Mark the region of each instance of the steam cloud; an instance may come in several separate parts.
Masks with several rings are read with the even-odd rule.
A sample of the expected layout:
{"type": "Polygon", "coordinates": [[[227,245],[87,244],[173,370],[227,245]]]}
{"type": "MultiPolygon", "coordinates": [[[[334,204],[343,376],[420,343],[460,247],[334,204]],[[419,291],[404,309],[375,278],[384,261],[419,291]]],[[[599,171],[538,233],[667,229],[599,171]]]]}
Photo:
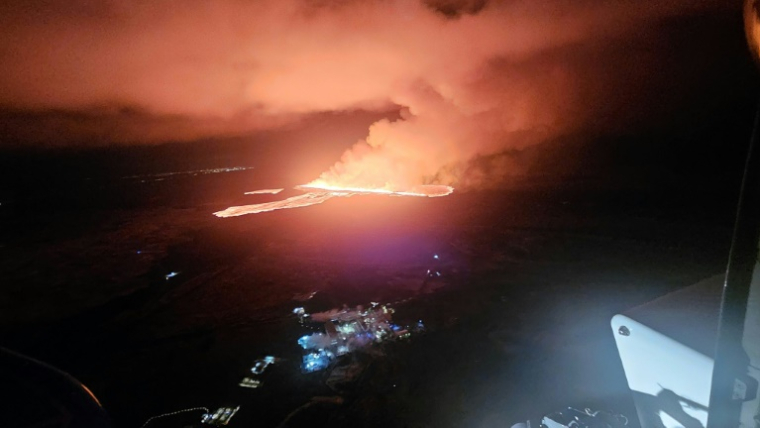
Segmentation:
{"type": "Polygon", "coordinates": [[[662,21],[676,16],[704,14],[739,6],[724,6],[722,1],[544,1],[528,0],[506,1],[321,0],[221,1],[156,0],[143,2],[18,0],[0,5],[0,106],[4,111],[0,131],[18,141],[38,142],[54,138],[61,141],[147,142],[233,135],[280,126],[308,114],[329,111],[401,109],[401,119],[380,121],[371,126],[367,140],[359,142],[317,181],[397,189],[424,183],[452,184],[458,180],[457,165],[474,157],[524,147],[589,125],[615,127],[637,114],[640,97],[657,91],[656,74],[664,42],[655,36],[662,21]]]}

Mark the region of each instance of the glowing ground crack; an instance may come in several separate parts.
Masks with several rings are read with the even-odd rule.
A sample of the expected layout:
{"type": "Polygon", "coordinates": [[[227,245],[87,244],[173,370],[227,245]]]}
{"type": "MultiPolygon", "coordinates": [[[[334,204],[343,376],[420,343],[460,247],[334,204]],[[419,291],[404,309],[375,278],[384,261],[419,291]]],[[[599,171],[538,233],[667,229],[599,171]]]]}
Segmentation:
{"type": "MultiPolygon", "coordinates": [[[[334,197],[349,197],[357,195],[380,194],[395,196],[439,197],[451,194],[454,190],[451,186],[437,185],[427,185],[417,186],[411,189],[403,191],[394,191],[383,189],[345,188],[326,186],[318,187],[310,185],[296,186],[296,189],[307,192],[284,200],[241,206],[235,206],[213,213],[218,217],[232,217],[266,212],[283,209],[297,208],[320,204],[334,197]]],[[[257,192],[249,192],[255,194],[257,192]]]]}

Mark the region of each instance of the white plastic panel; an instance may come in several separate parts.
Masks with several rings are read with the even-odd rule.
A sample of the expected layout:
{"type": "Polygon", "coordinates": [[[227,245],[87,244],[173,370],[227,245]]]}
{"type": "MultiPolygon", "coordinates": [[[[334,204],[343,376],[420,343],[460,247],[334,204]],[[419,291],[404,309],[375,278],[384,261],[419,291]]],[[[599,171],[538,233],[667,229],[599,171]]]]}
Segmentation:
{"type": "Polygon", "coordinates": [[[642,428],[674,428],[692,425],[698,421],[702,426],[706,425],[713,365],[712,359],[624,315],[615,315],[612,320],[612,328],[629,387],[633,392],[642,428]],[[618,333],[624,325],[630,334],[626,335],[618,333]]]}

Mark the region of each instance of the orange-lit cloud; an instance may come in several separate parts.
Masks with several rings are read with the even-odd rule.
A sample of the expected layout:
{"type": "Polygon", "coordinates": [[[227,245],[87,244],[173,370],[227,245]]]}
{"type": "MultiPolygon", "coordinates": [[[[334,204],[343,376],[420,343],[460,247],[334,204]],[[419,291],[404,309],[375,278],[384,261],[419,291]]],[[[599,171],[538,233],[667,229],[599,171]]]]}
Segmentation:
{"type": "MultiPolygon", "coordinates": [[[[16,0],[0,5],[0,107],[6,111],[0,129],[18,140],[38,141],[57,138],[62,141],[92,138],[110,142],[183,140],[232,135],[280,126],[306,114],[330,111],[402,109],[402,120],[375,122],[366,140],[345,153],[344,158],[319,179],[382,187],[404,187],[430,181],[448,184],[457,178],[443,173],[445,167],[479,155],[530,145],[557,134],[588,126],[600,113],[624,110],[656,72],[659,22],[670,17],[724,10],[723,2],[678,0],[650,2],[616,0],[604,2],[518,1],[309,0],[235,1],[154,0],[145,2],[16,0]]],[[[609,113],[605,119],[613,126],[618,115],[609,113]]]]}

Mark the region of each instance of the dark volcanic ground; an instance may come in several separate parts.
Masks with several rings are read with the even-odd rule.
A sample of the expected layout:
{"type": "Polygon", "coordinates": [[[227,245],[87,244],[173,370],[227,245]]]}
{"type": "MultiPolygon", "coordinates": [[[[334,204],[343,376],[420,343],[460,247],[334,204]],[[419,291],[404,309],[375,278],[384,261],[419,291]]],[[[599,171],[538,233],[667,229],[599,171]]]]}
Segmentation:
{"type": "MultiPolygon", "coordinates": [[[[109,412],[116,427],[138,427],[151,415],[195,406],[241,405],[232,427],[276,427],[294,410],[316,398],[342,396],[342,402],[325,398],[291,418],[287,426],[500,427],[567,407],[610,408],[636,419],[608,322],[614,314],[724,270],[738,186],[724,186],[636,187],[584,181],[515,185],[501,190],[461,192],[435,199],[364,196],[335,200],[308,208],[223,219],[210,214],[227,206],[271,200],[283,195],[243,196],[244,191],[276,186],[270,175],[255,169],[227,173],[126,178],[77,176],[38,182],[29,190],[6,190],[2,201],[0,343],[68,371],[91,388],[109,412]],[[403,323],[423,319],[428,331],[404,343],[389,343],[375,350],[383,355],[358,355],[367,365],[359,381],[339,395],[324,384],[326,373],[303,375],[297,370],[301,353],[295,341],[307,332],[290,313],[296,305],[314,311],[372,302],[397,302],[395,319],[403,323]],[[256,358],[271,354],[285,359],[266,372],[263,387],[255,391],[236,386],[256,358]],[[434,254],[441,256],[442,280],[422,286],[434,254]],[[301,303],[293,298],[317,290],[315,298],[301,303]],[[174,270],[180,274],[166,281],[165,275],[174,270]]],[[[197,413],[167,425],[197,422],[197,413]]]]}

